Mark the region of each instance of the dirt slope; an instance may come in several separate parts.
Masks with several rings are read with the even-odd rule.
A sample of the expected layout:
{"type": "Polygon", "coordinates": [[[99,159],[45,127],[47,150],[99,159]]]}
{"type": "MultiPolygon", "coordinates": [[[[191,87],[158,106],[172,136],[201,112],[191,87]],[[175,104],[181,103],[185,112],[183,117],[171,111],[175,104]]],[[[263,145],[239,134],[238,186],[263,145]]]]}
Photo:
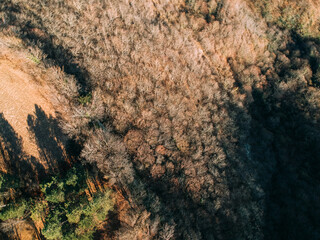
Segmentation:
{"type": "Polygon", "coordinates": [[[3,116],[22,140],[23,152],[40,160],[41,164],[45,164],[42,160],[39,151],[40,150],[38,145],[28,123],[28,118],[31,119],[35,114],[36,106],[53,119],[55,116],[55,111],[48,98],[50,95],[50,91],[47,84],[36,76],[39,72],[39,68],[37,64],[27,52],[17,51],[8,44],[17,43],[18,39],[0,39],[0,113],[3,113],[3,116]]]}

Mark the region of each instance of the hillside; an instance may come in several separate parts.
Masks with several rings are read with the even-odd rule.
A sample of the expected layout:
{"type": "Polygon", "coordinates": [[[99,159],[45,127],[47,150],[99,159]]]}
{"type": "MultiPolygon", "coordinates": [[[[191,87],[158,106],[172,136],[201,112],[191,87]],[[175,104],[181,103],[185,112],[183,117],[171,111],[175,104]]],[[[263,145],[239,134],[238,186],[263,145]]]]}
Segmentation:
{"type": "MultiPolygon", "coordinates": [[[[41,116],[34,116],[37,109],[36,115],[41,111],[49,118],[55,118],[55,113],[52,106],[47,98],[51,96],[52,93],[48,93],[49,87],[45,81],[41,79],[41,72],[39,71],[36,63],[32,62],[32,57],[36,58],[30,53],[10,49],[10,44],[14,46],[15,41],[19,43],[19,39],[11,38],[6,39],[4,37],[1,41],[0,73],[1,77],[0,88],[1,88],[0,103],[0,112],[4,115],[1,117],[5,118],[17,134],[22,137],[24,150],[29,154],[39,159],[39,153],[37,150],[36,143],[32,141],[34,138],[28,128],[32,128],[30,120],[41,116]]],[[[44,121],[44,119],[39,119],[39,121],[44,121]]]]}
{"type": "MultiPolygon", "coordinates": [[[[71,1],[53,0],[7,0],[0,4],[0,27],[4,36],[20,39],[24,46],[32,48],[31,62],[43,70],[33,73],[37,78],[46,73],[45,81],[26,85],[24,89],[39,89],[40,93],[30,93],[33,98],[19,93],[21,103],[9,99],[5,89],[13,87],[9,82],[1,81],[0,103],[20,104],[29,109],[34,105],[41,106],[52,121],[57,121],[65,139],[81,146],[74,159],[90,166],[104,176],[107,186],[117,193],[115,208],[116,226],[101,228],[93,237],[99,239],[319,239],[320,231],[319,195],[320,117],[320,20],[318,16],[320,2],[312,0],[297,1],[203,0],[146,0],[142,1],[120,0],[75,0],[71,1]],[[42,105],[34,100],[43,101],[50,95],[52,99],[42,105]]],[[[24,136],[26,131],[17,118],[10,120],[9,107],[0,107],[1,112],[19,135],[24,136]]],[[[0,59],[0,73],[12,71],[4,68],[6,60],[0,59]]],[[[15,78],[26,82],[28,77],[15,72],[15,78]]],[[[38,129],[37,121],[31,117],[28,122],[38,129]]],[[[66,228],[58,239],[68,239],[66,228]]],[[[26,64],[15,61],[20,69],[26,64]]],[[[24,144],[32,147],[33,143],[23,140],[24,144]]],[[[25,112],[18,116],[25,119],[25,112]]]]}

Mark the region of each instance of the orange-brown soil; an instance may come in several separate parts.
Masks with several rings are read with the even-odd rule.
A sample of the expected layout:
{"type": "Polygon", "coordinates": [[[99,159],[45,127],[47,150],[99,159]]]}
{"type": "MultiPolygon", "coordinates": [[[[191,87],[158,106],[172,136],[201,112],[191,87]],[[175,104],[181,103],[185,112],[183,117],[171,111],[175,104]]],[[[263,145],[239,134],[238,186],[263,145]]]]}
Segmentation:
{"type": "MultiPolygon", "coordinates": [[[[57,150],[60,151],[62,156],[66,156],[63,146],[65,138],[61,136],[52,135],[51,130],[54,127],[45,125],[50,125],[55,119],[55,110],[50,100],[52,93],[46,81],[41,79],[43,71],[35,58],[25,50],[18,50],[17,46],[12,46],[12,42],[19,46],[19,40],[14,38],[0,38],[0,112],[19,138],[21,138],[22,151],[26,154],[35,159],[42,165],[44,169],[48,169],[52,163],[49,162],[52,158],[57,150]],[[55,149],[47,145],[52,144],[56,140],[55,149]],[[46,121],[40,119],[40,114],[46,121]],[[47,151],[51,151],[49,155],[47,151]]],[[[1,163],[3,171],[5,164],[1,163]]]]}

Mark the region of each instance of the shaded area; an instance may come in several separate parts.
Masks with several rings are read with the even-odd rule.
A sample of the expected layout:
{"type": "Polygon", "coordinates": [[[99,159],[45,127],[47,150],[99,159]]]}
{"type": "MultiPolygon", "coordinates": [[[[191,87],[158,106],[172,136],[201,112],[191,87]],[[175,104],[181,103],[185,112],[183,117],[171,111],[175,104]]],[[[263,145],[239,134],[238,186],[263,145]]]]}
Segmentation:
{"type": "Polygon", "coordinates": [[[25,154],[22,148],[22,141],[21,137],[17,135],[12,127],[4,117],[2,113],[0,113],[0,128],[1,150],[1,158],[3,159],[6,166],[4,167],[10,174],[20,178],[21,181],[27,184],[28,182],[37,181],[40,173],[42,177],[45,171],[44,168],[33,156],[29,156],[25,154]]]}
{"type": "Polygon", "coordinates": [[[4,161],[5,165],[4,169],[6,169],[10,174],[18,177],[25,181],[37,181],[44,178],[49,174],[56,173],[68,169],[76,160],[76,156],[79,152],[79,147],[76,142],[70,141],[63,134],[58,125],[58,121],[51,116],[49,116],[37,105],[35,105],[35,111],[34,115],[29,115],[27,120],[29,128],[28,129],[36,144],[40,155],[40,160],[28,155],[23,151],[22,138],[16,133],[12,127],[4,117],[2,113],[0,115],[0,134],[1,146],[0,144],[1,157],[4,161]],[[40,162],[45,161],[45,166],[40,162]]]}
{"type": "Polygon", "coordinates": [[[111,211],[109,211],[107,218],[108,219],[106,223],[103,224],[102,229],[98,230],[94,233],[94,238],[95,240],[106,239],[112,239],[116,237],[115,235],[116,231],[120,229],[121,223],[119,219],[119,208],[118,210],[116,205],[115,204],[115,209],[111,211]]]}
{"type": "Polygon", "coordinates": [[[45,161],[48,167],[50,172],[54,172],[57,173],[61,169],[65,168],[66,166],[70,166],[70,159],[64,148],[64,145],[67,139],[66,139],[58,125],[58,121],[51,116],[46,115],[46,113],[37,105],[35,105],[35,111],[34,115],[29,115],[27,121],[29,127],[29,131],[31,135],[34,139],[39,149],[40,159],[45,161]]]}
{"type": "Polygon", "coordinates": [[[256,93],[254,97],[256,104],[251,106],[253,118],[256,120],[253,125],[251,138],[253,159],[261,164],[259,171],[260,175],[259,179],[263,184],[266,193],[265,200],[265,229],[264,231],[265,239],[318,239],[320,236],[320,214],[319,210],[320,206],[320,178],[319,174],[320,168],[320,131],[318,123],[307,117],[306,113],[312,114],[316,109],[307,108],[301,111],[301,103],[305,101],[305,97],[300,92],[286,92],[281,100],[270,96],[269,100],[274,102],[268,105],[263,102],[261,93],[256,93]],[[281,108],[277,107],[278,103],[281,103],[281,108]]]}
{"type": "Polygon", "coordinates": [[[259,180],[266,191],[264,217],[265,221],[264,232],[265,239],[319,239],[320,235],[320,174],[320,145],[319,104],[317,83],[313,82],[313,87],[309,79],[310,75],[306,69],[309,65],[313,73],[311,80],[314,80],[314,64],[320,60],[319,47],[316,42],[311,39],[305,39],[293,34],[292,39],[284,52],[290,60],[290,65],[285,65],[279,59],[274,65],[280,65],[279,76],[269,77],[269,84],[263,91],[255,90],[251,93],[255,101],[248,107],[253,120],[251,128],[250,140],[252,147],[252,159],[259,164],[258,172],[259,180]]]}

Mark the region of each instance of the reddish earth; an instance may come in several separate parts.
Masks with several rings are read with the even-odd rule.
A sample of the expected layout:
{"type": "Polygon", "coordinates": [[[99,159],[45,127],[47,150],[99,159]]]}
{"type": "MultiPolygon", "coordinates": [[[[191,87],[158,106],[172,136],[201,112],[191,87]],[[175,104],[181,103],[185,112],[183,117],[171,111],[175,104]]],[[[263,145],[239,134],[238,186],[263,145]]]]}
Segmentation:
{"type": "Polygon", "coordinates": [[[34,59],[25,51],[15,49],[15,46],[11,47],[13,42],[19,44],[19,40],[13,38],[0,39],[0,112],[12,127],[17,134],[22,139],[23,151],[27,154],[36,158],[47,169],[46,162],[42,161],[41,157],[39,153],[39,149],[32,135],[28,129],[28,124],[27,120],[29,116],[35,116],[36,105],[40,109],[50,118],[55,118],[55,110],[52,105],[48,96],[51,95],[49,86],[47,85],[45,81],[41,80],[38,74],[41,72],[40,68],[34,59]]]}

